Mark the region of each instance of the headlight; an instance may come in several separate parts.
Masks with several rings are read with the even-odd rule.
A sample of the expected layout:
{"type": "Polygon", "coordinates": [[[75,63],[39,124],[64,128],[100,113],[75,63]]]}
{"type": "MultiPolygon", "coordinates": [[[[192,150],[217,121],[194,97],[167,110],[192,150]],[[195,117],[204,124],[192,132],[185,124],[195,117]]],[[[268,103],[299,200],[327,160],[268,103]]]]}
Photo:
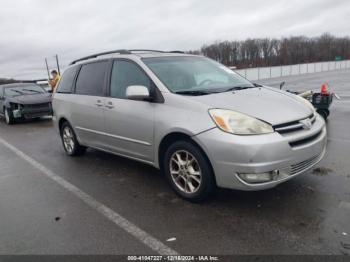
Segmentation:
{"type": "Polygon", "coordinates": [[[304,103],[309,109],[310,107],[310,110],[314,113],[316,113],[316,111],[313,105],[306,99],[298,95],[296,95],[296,98],[300,101],[304,103]]]}
{"type": "Polygon", "coordinates": [[[271,125],[257,119],[244,114],[229,110],[219,109],[210,109],[209,113],[216,125],[223,131],[238,135],[255,135],[262,134],[273,133],[274,131],[271,125]]]}

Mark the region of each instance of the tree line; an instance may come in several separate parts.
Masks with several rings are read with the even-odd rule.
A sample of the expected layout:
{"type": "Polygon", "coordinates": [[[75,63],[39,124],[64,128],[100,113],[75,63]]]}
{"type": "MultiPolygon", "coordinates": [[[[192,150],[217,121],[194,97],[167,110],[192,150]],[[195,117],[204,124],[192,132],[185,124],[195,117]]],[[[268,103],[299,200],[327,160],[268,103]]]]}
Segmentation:
{"type": "MultiPolygon", "coordinates": [[[[220,62],[228,66],[235,66],[239,68],[286,65],[326,61],[331,61],[337,58],[343,60],[350,59],[350,37],[336,37],[330,34],[326,33],[318,37],[297,36],[279,39],[273,38],[251,38],[239,41],[226,41],[216,42],[209,45],[205,44],[200,49],[189,51],[187,53],[204,55],[220,62]]],[[[17,82],[13,79],[6,79],[0,78],[0,84],[17,82]]]]}
{"type": "Polygon", "coordinates": [[[3,84],[7,84],[19,82],[14,79],[0,78],[0,85],[3,84]]]}
{"type": "Polygon", "coordinates": [[[291,37],[278,39],[274,38],[252,38],[241,41],[224,41],[218,42],[208,45],[204,45],[198,50],[189,51],[189,53],[196,54],[201,54],[220,62],[228,66],[235,66],[239,68],[285,65],[316,62],[327,61],[331,61],[337,59],[350,59],[350,37],[336,37],[330,34],[326,33],[318,37],[295,36],[291,37]]]}

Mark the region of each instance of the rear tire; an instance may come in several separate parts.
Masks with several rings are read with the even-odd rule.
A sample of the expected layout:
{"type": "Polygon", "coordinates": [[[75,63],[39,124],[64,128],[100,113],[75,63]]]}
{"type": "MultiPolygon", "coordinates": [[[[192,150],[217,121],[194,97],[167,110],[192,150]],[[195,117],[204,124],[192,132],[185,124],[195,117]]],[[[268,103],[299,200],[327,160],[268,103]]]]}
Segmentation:
{"type": "Polygon", "coordinates": [[[163,162],[163,169],[167,179],[173,190],[181,197],[192,202],[200,202],[206,199],[212,195],[216,189],[216,185],[212,168],[206,156],[199,147],[190,141],[185,140],[181,140],[174,143],[166,150],[163,162]]]}
{"type": "Polygon", "coordinates": [[[4,111],[5,121],[7,125],[11,125],[15,123],[15,118],[14,120],[13,114],[11,110],[7,108],[4,108],[4,111]]]}
{"type": "Polygon", "coordinates": [[[76,156],[83,155],[86,151],[86,147],[80,145],[76,137],[75,133],[73,129],[68,122],[64,122],[61,127],[60,133],[62,142],[64,148],[66,153],[70,156],[76,156]]]}

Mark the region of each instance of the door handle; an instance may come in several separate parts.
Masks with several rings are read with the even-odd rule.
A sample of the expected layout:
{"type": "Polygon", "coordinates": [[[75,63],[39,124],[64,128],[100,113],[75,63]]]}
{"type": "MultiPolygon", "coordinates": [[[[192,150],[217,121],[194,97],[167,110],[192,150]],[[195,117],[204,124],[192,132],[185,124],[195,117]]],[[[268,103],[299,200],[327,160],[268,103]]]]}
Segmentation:
{"type": "Polygon", "coordinates": [[[114,106],[112,102],[108,102],[106,106],[106,108],[110,109],[114,108],[114,106]]]}

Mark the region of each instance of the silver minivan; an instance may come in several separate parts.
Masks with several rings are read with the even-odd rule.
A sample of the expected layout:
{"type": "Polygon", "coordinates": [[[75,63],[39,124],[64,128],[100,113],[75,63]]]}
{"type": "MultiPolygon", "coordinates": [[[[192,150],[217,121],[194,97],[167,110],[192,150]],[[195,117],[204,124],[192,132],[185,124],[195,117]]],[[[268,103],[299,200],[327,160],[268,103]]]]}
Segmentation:
{"type": "Polygon", "coordinates": [[[175,52],[166,52],[147,50],[119,50],[94,55],[74,61],[64,73],[53,96],[54,123],[61,136],[63,147],[69,156],[82,155],[88,147],[108,152],[146,163],[161,169],[173,189],[182,197],[191,201],[199,201],[207,197],[218,187],[242,190],[261,190],[271,188],[307,171],[321,160],[325,153],[326,145],[326,129],[324,120],[316,112],[308,101],[296,95],[270,87],[253,84],[227,67],[208,58],[175,52]]]}

